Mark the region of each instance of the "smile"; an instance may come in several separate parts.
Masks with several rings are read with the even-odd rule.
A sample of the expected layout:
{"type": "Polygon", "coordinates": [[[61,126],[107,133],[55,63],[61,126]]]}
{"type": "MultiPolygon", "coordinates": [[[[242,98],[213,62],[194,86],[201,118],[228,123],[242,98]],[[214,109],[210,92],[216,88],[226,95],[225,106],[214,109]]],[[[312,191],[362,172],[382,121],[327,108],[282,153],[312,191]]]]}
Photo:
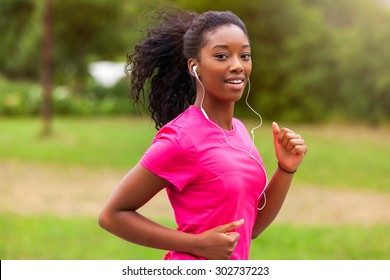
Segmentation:
{"type": "Polygon", "coordinates": [[[226,83],[233,84],[239,84],[243,83],[243,80],[231,80],[229,81],[225,81],[226,83]]]}

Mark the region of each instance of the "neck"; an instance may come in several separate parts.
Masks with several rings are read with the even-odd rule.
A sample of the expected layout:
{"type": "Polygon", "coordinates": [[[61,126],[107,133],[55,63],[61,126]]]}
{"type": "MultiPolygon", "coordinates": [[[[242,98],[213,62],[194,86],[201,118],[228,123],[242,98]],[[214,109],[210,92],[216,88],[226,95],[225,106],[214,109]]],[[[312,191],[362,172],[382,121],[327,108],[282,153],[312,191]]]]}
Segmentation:
{"type": "MultiPolygon", "coordinates": [[[[212,121],[216,124],[223,129],[227,130],[231,130],[233,129],[232,125],[232,121],[234,112],[234,102],[212,102],[211,103],[209,99],[205,99],[202,106],[211,121],[212,121]]],[[[198,96],[195,101],[194,105],[201,108],[201,100],[202,98],[198,96]]]]}

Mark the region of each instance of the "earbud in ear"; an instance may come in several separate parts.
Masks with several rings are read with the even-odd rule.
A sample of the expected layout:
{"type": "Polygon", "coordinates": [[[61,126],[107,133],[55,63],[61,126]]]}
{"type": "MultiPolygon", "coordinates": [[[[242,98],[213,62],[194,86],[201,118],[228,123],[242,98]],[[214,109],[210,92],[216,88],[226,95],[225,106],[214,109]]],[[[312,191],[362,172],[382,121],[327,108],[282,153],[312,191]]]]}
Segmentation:
{"type": "Polygon", "coordinates": [[[200,81],[199,78],[197,71],[197,67],[195,64],[192,68],[193,71],[197,80],[200,81]]]}

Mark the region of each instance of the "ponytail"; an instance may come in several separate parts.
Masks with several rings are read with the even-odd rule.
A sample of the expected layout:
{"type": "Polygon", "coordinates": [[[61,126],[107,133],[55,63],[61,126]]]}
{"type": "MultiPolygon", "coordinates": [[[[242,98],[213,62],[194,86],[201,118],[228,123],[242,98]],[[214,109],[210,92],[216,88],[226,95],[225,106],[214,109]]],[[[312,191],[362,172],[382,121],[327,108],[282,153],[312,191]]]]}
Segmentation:
{"type": "Polygon", "coordinates": [[[160,128],[168,122],[176,117],[186,109],[194,102],[196,95],[195,84],[188,71],[187,64],[187,60],[183,54],[183,37],[192,24],[192,22],[198,14],[185,11],[180,11],[174,14],[163,12],[158,13],[158,17],[162,21],[161,25],[149,28],[146,38],[137,44],[133,52],[129,53],[125,71],[131,78],[131,96],[137,105],[137,103],[145,102],[145,89],[148,94],[148,109],[155,124],[156,129],[160,128]]]}

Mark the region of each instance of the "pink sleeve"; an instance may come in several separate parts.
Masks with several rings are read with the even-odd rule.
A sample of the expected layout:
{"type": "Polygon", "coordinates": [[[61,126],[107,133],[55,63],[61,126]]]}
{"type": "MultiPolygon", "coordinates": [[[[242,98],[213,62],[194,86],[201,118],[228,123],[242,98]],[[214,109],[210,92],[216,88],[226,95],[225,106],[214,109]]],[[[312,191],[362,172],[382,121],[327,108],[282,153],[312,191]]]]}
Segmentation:
{"type": "Polygon", "coordinates": [[[155,174],[171,183],[176,190],[180,191],[189,183],[196,178],[198,171],[198,166],[196,150],[189,137],[182,136],[176,127],[163,127],[154,138],[152,146],[148,149],[140,161],[143,166],[155,174]]]}

